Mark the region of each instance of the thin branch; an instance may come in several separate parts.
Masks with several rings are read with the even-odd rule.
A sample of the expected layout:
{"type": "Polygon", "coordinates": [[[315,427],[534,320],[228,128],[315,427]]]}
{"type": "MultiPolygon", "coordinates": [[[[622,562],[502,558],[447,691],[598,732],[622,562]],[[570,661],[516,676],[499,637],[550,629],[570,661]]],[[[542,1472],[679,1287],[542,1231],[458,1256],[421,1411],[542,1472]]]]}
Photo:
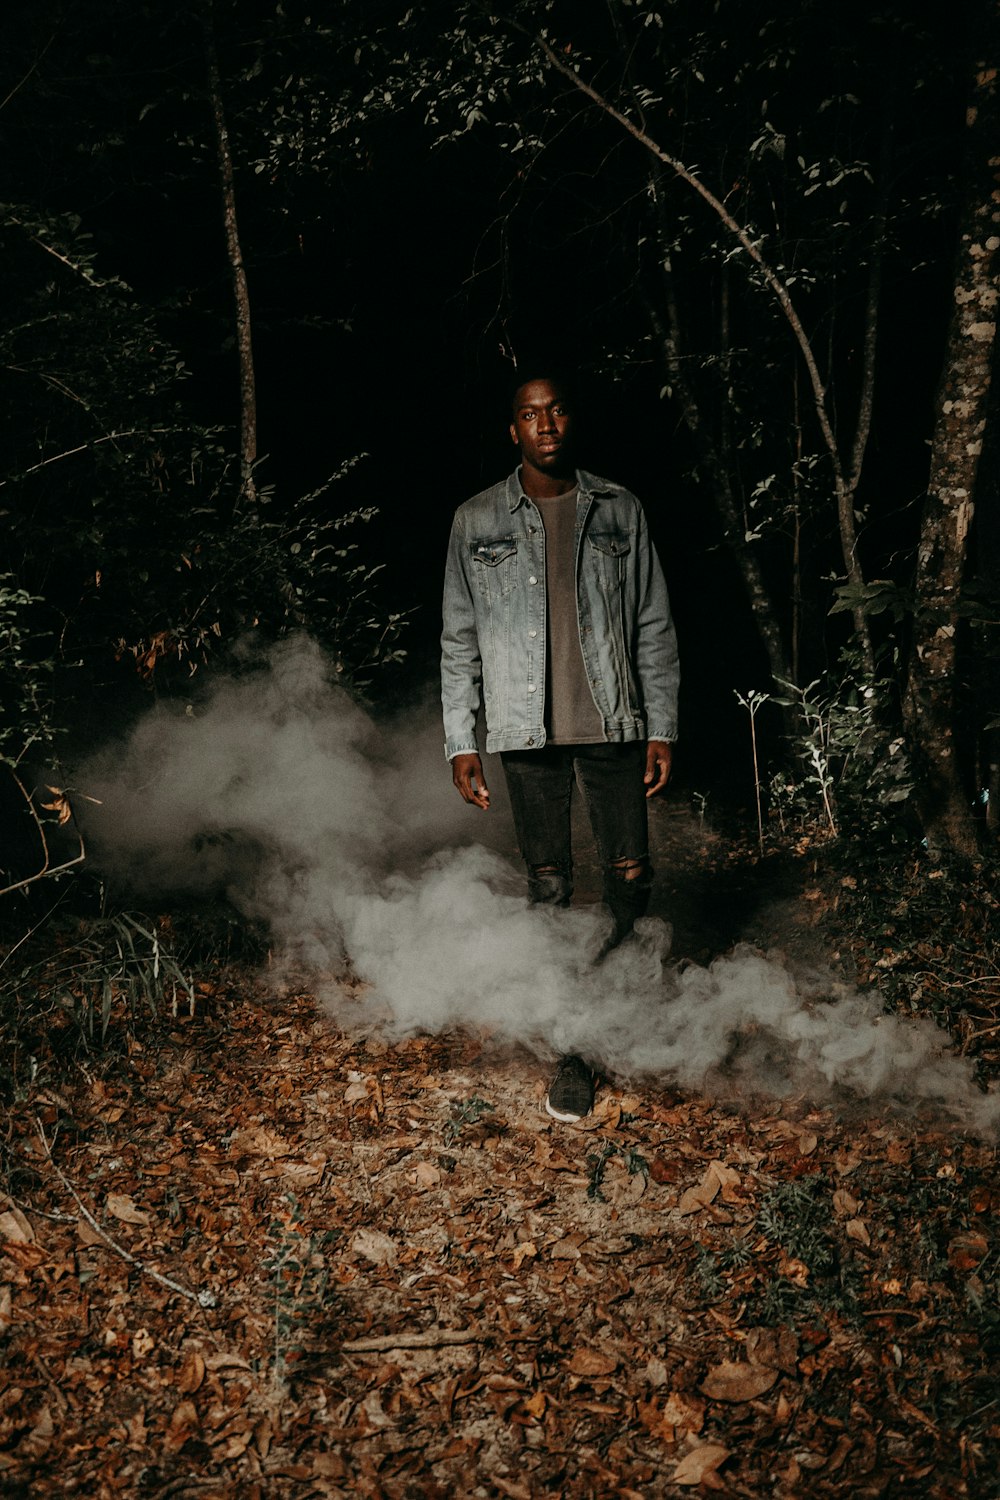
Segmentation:
{"type": "Polygon", "coordinates": [[[16,951],[26,942],[47,922],[66,895],[66,887],[59,894],[51,907],[35,924],[27,929],[22,935],[4,954],[0,961],[0,970],[4,967],[16,951]]]}
{"type": "MultiPolygon", "coordinates": [[[[735,219],[726,206],[696,175],[582,77],[559,55],[545,38],[535,35],[531,39],[546,57],[551,66],[697,193],[727,228],[757,268],[763,280],[776,299],[798,345],[809,376],[816,414],[833,473],[840,536],[846,576],[854,587],[863,587],[864,576],[857,557],[857,541],[852,492],[845,474],[827,403],[827,393],[812,346],[785,283],[766,259],[746,228],[735,219]]],[[[853,622],[869,666],[874,666],[868,622],[858,605],[852,611],[853,622]]],[[[512,23],[524,34],[529,35],[524,28],[512,23]]]]}
{"type": "Polygon", "coordinates": [[[434,1329],[419,1333],[403,1333],[369,1337],[343,1343],[340,1347],[343,1353],[379,1353],[397,1349],[408,1350],[417,1350],[464,1345],[489,1340],[489,1335],[472,1329],[457,1330],[434,1329]]]}
{"type": "Polygon", "coordinates": [[[37,829],[43,853],[43,866],[37,873],[0,889],[0,898],[46,877],[52,878],[83,862],[86,857],[85,844],[81,833],[74,821],[74,828],[79,844],[79,852],[75,857],[57,866],[52,866],[50,862],[51,856],[43,825],[38,815],[30,794],[12,768],[8,765],[11,776],[24,798],[30,815],[37,829]]]}
{"type": "Polygon", "coordinates": [[[887,213],[888,183],[891,149],[891,122],[884,126],[880,156],[878,204],[873,225],[871,259],[869,271],[864,326],[861,387],[859,397],[858,416],[848,475],[848,484],[852,495],[857,489],[870,434],[873,410],[879,307],[881,295],[887,213]]]}
{"type": "Polygon", "coordinates": [[[36,1126],[47,1160],[63,1186],[73,1199],[86,1221],[105,1243],[127,1263],[157,1283],[203,1308],[210,1308],[217,1305],[216,1295],[208,1289],[203,1289],[195,1293],[147,1266],[129,1251],[110,1237],[83,1202],[75,1187],[55,1162],[41,1120],[36,1116],[36,1126]]]}
{"type": "MultiPolygon", "coordinates": [[[[134,436],[146,436],[177,431],[182,429],[169,427],[156,427],[147,429],[133,429],[110,433],[54,455],[27,468],[14,478],[18,479],[64,459],[102,444],[134,436]]],[[[0,481],[0,488],[5,487],[12,479],[0,481]]]]}
{"type": "Polygon", "coordinates": [[[823,436],[837,476],[843,478],[839,451],[826,408],[826,392],[810,342],[785,284],[763,256],[757,244],[710,189],[678,159],[668,152],[563,61],[544,38],[535,38],[536,42],[554,68],[571,82],[700,195],[730,231],[758,268],[763,278],[777,299],[798,343],[809,373],[823,436]]]}
{"type": "Polygon", "coordinates": [[[83,406],[89,412],[93,411],[85,399],[56,377],[44,371],[32,370],[19,365],[7,364],[2,367],[12,372],[35,377],[50,385],[72,400],[83,406]]]}
{"type": "Polygon", "coordinates": [[[53,33],[29,69],[0,102],[0,110],[6,107],[15,96],[27,83],[37,70],[55,38],[56,33],[53,33]]]}
{"type": "Polygon", "coordinates": [[[223,220],[231,284],[234,298],[239,379],[240,416],[241,498],[246,497],[253,506],[256,502],[254,468],[257,461],[257,405],[250,300],[237,216],[234,166],[222,91],[222,83],[214,32],[212,0],[203,18],[203,30],[209,101],[211,110],[222,199],[223,220]]]}

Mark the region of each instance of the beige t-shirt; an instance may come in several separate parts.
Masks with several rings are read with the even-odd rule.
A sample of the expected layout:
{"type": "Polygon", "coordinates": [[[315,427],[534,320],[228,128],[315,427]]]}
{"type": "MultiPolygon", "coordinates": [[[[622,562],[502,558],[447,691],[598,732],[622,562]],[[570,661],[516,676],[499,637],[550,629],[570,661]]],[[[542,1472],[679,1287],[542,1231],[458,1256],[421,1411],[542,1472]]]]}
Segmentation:
{"type": "Polygon", "coordinates": [[[533,501],[543,521],[546,544],[547,641],[548,649],[546,668],[546,720],[547,742],[556,744],[604,742],[603,722],[592,695],[580,643],[576,589],[575,527],[578,489],[567,494],[533,501]]]}

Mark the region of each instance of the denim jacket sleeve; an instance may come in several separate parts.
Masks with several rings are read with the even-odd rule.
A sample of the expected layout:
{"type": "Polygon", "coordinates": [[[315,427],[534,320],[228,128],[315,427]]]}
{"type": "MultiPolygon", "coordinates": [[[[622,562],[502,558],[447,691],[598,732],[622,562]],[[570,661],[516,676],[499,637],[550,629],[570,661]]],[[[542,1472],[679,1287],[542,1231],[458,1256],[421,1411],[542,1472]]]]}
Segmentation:
{"type": "Polygon", "coordinates": [[[637,545],[637,627],[635,645],[635,663],[645,710],[647,740],[677,741],[678,735],[677,703],[680,675],[678,647],[664,576],[649,535],[646,519],[641,506],[637,504],[638,514],[637,545]]]}
{"type": "Polygon", "coordinates": [[[469,553],[460,512],[453,521],[446,562],[443,605],[443,629],[441,643],[441,674],[443,715],[446,739],[445,753],[449,761],[459,754],[479,752],[474,727],[481,699],[482,663],[469,568],[469,553]]]}

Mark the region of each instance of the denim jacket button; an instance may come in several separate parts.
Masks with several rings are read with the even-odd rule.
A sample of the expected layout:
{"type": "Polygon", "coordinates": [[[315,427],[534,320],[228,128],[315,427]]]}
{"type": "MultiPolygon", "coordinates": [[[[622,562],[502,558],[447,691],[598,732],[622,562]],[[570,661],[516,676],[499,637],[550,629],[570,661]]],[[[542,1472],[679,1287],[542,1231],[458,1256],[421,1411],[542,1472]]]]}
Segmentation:
{"type": "Polygon", "coordinates": [[[537,577],[532,574],[529,578],[529,584],[533,585],[537,583],[537,577]]]}
{"type": "Polygon", "coordinates": [[[534,693],[537,689],[535,684],[529,684],[527,689],[529,693],[534,693]]]}
{"type": "Polygon", "coordinates": [[[526,747],[533,747],[534,743],[534,739],[530,737],[525,741],[526,747]]]}
{"type": "Polygon", "coordinates": [[[537,630],[533,629],[528,631],[529,638],[533,639],[537,637],[537,630]]]}

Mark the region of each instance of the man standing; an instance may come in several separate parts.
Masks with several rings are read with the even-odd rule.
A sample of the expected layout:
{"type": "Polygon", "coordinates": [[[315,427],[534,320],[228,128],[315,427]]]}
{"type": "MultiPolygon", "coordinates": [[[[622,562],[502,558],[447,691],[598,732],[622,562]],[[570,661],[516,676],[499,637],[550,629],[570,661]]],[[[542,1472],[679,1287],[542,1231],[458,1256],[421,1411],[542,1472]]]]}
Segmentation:
{"type": "MultiPolygon", "coordinates": [[[[528,870],[529,901],[567,907],[572,895],[570,808],[574,777],[584,795],[600,859],[611,928],[600,957],[624,940],[647,907],[653,875],[647,848],[647,800],[666,787],[677,730],[678,657],[666,587],[639,502],[628,490],[576,468],[573,392],[565,381],[547,376],[524,381],[515,389],[510,433],[521,461],[512,476],[464,503],[455,515],[447,559],[443,605],[442,690],[446,744],[455,786],[466,801],[486,811],[490,800],[474,730],[481,697],[485,699],[488,752],[499,752],[509,789],[515,832],[528,870]]],[[[582,1058],[564,1057],[549,1089],[545,1107],[556,1119],[577,1120],[593,1105],[593,1074],[582,1058]]]]}

